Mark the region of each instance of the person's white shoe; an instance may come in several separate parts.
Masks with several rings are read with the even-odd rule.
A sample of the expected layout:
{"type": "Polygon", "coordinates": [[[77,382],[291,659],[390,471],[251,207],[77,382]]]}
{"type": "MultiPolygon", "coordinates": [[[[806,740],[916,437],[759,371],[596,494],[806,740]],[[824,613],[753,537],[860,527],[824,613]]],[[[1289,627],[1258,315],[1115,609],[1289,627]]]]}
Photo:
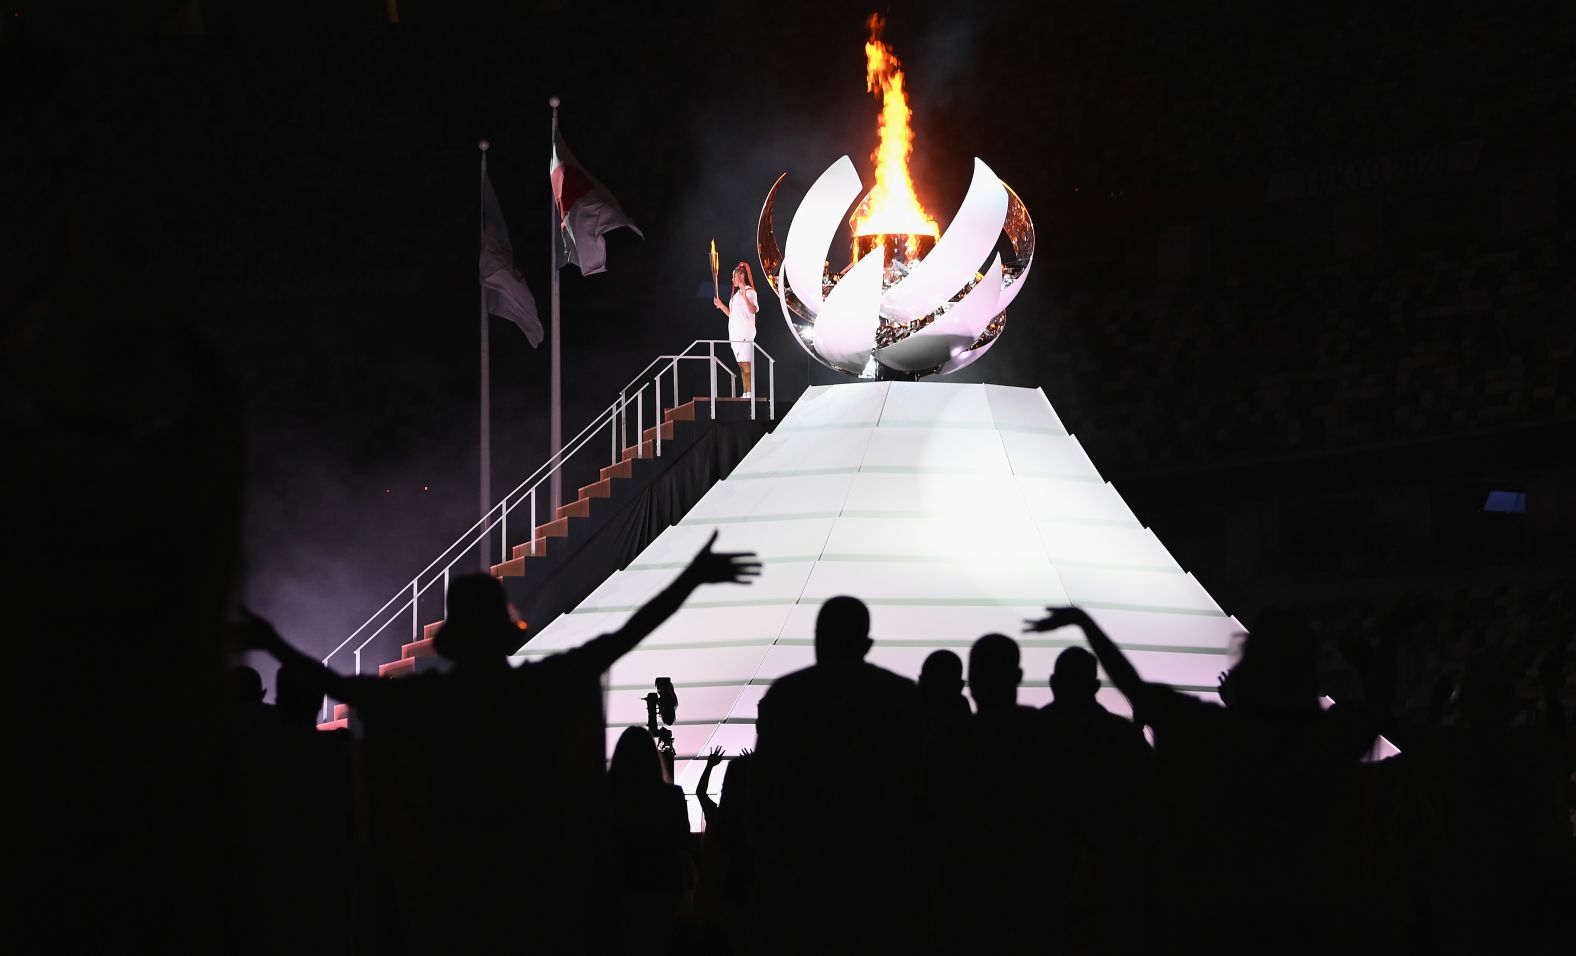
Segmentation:
{"type": "Polygon", "coordinates": [[[751,391],[744,391],[741,397],[747,399],[753,398],[753,395],[751,391]]]}

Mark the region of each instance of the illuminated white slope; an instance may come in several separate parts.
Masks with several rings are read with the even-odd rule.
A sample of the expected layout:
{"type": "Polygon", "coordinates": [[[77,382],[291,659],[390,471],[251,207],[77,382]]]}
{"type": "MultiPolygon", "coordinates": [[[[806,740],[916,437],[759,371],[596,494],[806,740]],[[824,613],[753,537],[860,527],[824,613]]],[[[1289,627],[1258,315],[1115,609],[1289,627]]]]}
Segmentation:
{"type": "MultiPolygon", "coordinates": [[[[1087,609],[1128,653],[1141,675],[1210,697],[1234,636],[1244,631],[1136,518],[1113,486],[1105,482],[1039,390],[988,385],[929,383],[848,383],[809,388],[772,432],[678,524],[668,529],[626,569],[616,573],[574,610],[553,622],[518,653],[527,659],[559,651],[614,628],[672,578],[715,528],[718,550],[754,550],[764,562],[763,576],[753,586],[709,586],[612,670],[608,700],[609,738],[646,719],[643,699],[657,676],[671,677],[679,694],[676,781],[692,793],[702,765],[691,758],[719,745],[731,753],[753,745],[756,705],[774,678],[813,663],[813,626],[820,602],[839,593],[861,597],[872,609],[873,662],[913,677],[932,650],[948,647],[963,657],[978,636],[994,631],[1014,636],[1023,648],[1024,704],[1048,701],[1047,679],[1060,650],[1082,640],[1074,631],[1034,637],[1020,634],[1023,620],[1040,616],[1046,605],[1075,604],[1087,609]]],[[[1106,688],[1100,698],[1113,711],[1127,713],[1125,699],[1106,688]]],[[[712,793],[719,788],[726,762],[714,774],[712,793]]]]}

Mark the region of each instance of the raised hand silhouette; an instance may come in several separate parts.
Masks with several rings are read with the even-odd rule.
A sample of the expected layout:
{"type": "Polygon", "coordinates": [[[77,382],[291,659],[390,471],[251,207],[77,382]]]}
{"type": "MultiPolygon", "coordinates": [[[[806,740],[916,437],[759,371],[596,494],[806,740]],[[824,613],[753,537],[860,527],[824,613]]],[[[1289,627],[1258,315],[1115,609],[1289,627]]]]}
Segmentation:
{"type": "Polygon", "coordinates": [[[696,795],[709,826],[714,819],[719,806],[710,796],[710,779],[713,769],[724,760],[724,749],[719,746],[713,748],[705,757],[704,766],[696,788],[696,795]]]}
{"type": "Polygon", "coordinates": [[[1025,619],[1024,626],[1024,633],[1042,633],[1056,630],[1068,626],[1082,626],[1089,620],[1088,615],[1082,609],[1075,607],[1046,607],[1046,617],[1038,619],[1025,619]]]}
{"type": "Polygon", "coordinates": [[[748,583],[761,573],[761,563],[755,559],[755,552],[714,552],[712,548],[719,534],[715,529],[711,536],[682,573],[694,583],[748,583]]]}
{"type": "Polygon", "coordinates": [[[239,650],[248,651],[270,651],[284,642],[271,622],[242,605],[237,609],[241,619],[231,625],[231,633],[239,650]]]}

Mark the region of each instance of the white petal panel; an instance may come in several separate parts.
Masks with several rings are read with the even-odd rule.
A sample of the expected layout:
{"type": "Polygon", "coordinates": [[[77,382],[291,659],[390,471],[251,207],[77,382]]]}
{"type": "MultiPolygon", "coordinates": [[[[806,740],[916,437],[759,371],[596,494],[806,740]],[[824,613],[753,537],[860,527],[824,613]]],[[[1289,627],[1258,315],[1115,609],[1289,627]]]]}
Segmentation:
{"type": "Polygon", "coordinates": [[[932,323],[902,340],[878,350],[875,355],[884,365],[902,371],[920,371],[936,367],[950,360],[977,341],[989,323],[1000,311],[1002,266],[999,254],[988,268],[983,278],[965,297],[932,323]]]}
{"type": "Polygon", "coordinates": [[[883,252],[877,250],[866,255],[851,267],[837,283],[822,305],[814,326],[815,348],[824,360],[847,372],[859,374],[868,361],[880,320],[879,309],[884,262],[883,252]]]}
{"type": "Polygon", "coordinates": [[[809,189],[790,225],[785,248],[782,271],[788,286],[812,314],[818,314],[823,306],[822,280],[827,254],[833,239],[853,203],[858,199],[863,187],[852,161],[845,155],[827,169],[809,189]]]}
{"type": "Polygon", "coordinates": [[[997,176],[976,157],[973,180],[955,217],[930,251],[905,279],[888,289],[882,299],[882,310],[890,317],[900,321],[909,321],[927,314],[959,293],[973,278],[994,249],[1008,212],[1008,193],[997,176]]]}

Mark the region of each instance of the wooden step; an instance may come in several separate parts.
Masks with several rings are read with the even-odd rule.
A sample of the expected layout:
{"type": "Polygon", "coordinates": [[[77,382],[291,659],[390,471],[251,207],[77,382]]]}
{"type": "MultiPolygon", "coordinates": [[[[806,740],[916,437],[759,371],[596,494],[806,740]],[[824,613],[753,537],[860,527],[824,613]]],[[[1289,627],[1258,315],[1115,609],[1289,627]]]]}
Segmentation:
{"type": "Polygon", "coordinates": [[[436,656],[433,647],[434,643],[433,639],[424,639],[402,645],[401,659],[436,656]]]}
{"type": "Polygon", "coordinates": [[[607,498],[611,495],[612,479],[602,479],[602,480],[583,486],[579,490],[579,498],[584,499],[607,498]]]}
{"type": "Polygon", "coordinates": [[[322,731],[332,731],[348,729],[348,719],[341,719],[317,724],[317,730],[322,731]]]}
{"type": "Polygon", "coordinates": [[[534,530],[536,538],[567,537],[570,518],[560,518],[550,522],[537,526],[534,530]]]}
{"type": "Polygon", "coordinates": [[[561,506],[556,510],[555,517],[560,518],[589,518],[591,501],[587,498],[580,498],[575,501],[561,506]]]}
{"type": "Polygon", "coordinates": [[[626,463],[637,458],[649,459],[655,457],[655,444],[653,440],[645,440],[638,446],[631,446],[624,449],[620,459],[626,463]]]}
{"type": "Polygon", "coordinates": [[[695,399],[681,405],[669,409],[664,412],[664,420],[668,422],[677,421],[694,421],[696,417],[696,408],[697,404],[695,399]]]}
{"type": "Polygon", "coordinates": [[[539,537],[534,540],[535,548],[533,552],[531,543],[523,543],[514,546],[512,550],[512,558],[546,557],[548,553],[548,538],[539,537]]]}
{"type": "Polygon", "coordinates": [[[502,563],[492,565],[490,570],[493,577],[498,578],[524,576],[527,558],[518,557],[502,563]]]}
{"type": "Polygon", "coordinates": [[[425,625],[422,630],[422,640],[430,640],[434,638],[442,627],[444,622],[440,621],[425,625]]]}
{"type": "MultiPolygon", "coordinates": [[[[662,430],[661,435],[663,441],[665,442],[673,440],[675,426],[673,422],[669,421],[664,423],[660,426],[662,430]]],[[[655,441],[657,430],[657,425],[646,429],[642,433],[642,441],[646,443],[651,443],[655,441]]]]}
{"type": "Polygon", "coordinates": [[[416,658],[402,658],[402,659],[379,665],[379,677],[395,677],[406,676],[415,673],[416,658]]]}
{"type": "Polygon", "coordinates": [[[351,707],[346,704],[340,703],[334,705],[333,714],[333,720],[339,720],[349,719],[351,707]]]}
{"type": "Polygon", "coordinates": [[[605,480],[616,478],[627,479],[631,477],[632,471],[632,465],[626,460],[622,460],[616,464],[601,468],[600,473],[600,479],[605,480]]]}

